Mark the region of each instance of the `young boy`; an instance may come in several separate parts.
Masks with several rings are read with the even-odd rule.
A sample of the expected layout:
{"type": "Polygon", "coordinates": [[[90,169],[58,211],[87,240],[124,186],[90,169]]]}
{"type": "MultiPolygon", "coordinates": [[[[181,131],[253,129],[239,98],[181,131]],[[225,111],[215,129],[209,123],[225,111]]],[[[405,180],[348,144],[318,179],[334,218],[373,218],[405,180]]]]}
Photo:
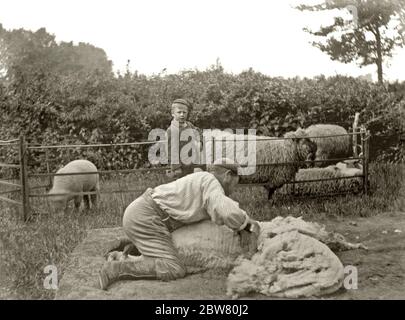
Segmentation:
{"type": "MultiPolygon", "coordinates": [[[[191,105],[186,99],[177,99],[172,103],[171,110],[173,119],[170,126],[166,131],[167,145],[167,153],[171,170],[170,176],[177,179],[194,172],[194,170],[199,171],[204,170],[205,166],[200,163],[201,156],[202,134],[200,129],[187,120],[191,109],[191,105]],[[192,163],[184,163],[181,155],[181,151],[184,146],[190,143],[191,139],[193,142],[194,155],[192,163]],[[191,129],[187,132],[187,136],[191,135],[187,141],[181,141],[181,133],[187,129],[191,129]]],[[[189,158],[193,155],[191,149],[188,154],[189,158]]]]}

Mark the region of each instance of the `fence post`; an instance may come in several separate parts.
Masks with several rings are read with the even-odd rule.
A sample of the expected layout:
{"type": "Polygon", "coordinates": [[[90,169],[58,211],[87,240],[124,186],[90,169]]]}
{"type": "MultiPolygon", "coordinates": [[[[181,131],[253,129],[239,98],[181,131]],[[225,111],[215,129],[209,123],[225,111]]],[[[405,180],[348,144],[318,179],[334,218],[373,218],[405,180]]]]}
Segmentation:
{"type": "MultiPolygon", "coordinates": [[[[50,174],[49,159],[49,151],[47,148],[45,151],[45,155],[46,163],[47,173],[50,174]]],[[[48,178],[49,182],[49,186],[47,191],[51,189],[52,187],[52,178],[50,175],[48,178]]]]}
{"type": "Polygon", "coordinates": [[[358,153],[357,140],[358,142],[357,136],[357,132],[359,117],[360,113],[357,112],[355,115],[355,117],[353,125],[353,148],[353,155],[354,157],[358,157],[358,153]]]}
{"type": "Polygon", "coordinates": [[[365,130],[365,142],[363,154],[365,161],[364,159],[364,163],[365,171],[364,169],[365,179],[364,177],[365,183],[365,194],[367,195],[369,192],[368,184],[369,178],[369,144],[370,132],[369,130],[365,130]]]}
{"type": "Polygon", "coordinates": [[[367,195],[368,193],[367,178],[368,180],[367,169],[367,163],[366,158],[367,160],[366,151],[366,131],[363,125],[360,130],[361,144],[361,154],[363,169],[362,175],[363,177],[363,193],[367,195]]]}
{"type": "Polygon", "coordinates": [[[25,136],[20,136],[19,141],[19,145],[20,175],[21,185],[22,205],[23,221],[27,220],[29,216],[29,193],[28,178],[27,161],[28,151],[25,136]]]}

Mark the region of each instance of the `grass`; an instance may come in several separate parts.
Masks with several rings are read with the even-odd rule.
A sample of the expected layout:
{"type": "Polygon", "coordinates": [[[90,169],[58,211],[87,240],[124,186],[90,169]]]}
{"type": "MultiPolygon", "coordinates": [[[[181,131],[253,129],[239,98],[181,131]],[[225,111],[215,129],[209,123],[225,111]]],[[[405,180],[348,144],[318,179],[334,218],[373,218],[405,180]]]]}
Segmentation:
{"type": "MultiPolygon", "coordinates": [[[[20,221],[12,208],[5,203],[0,202],[0,276],[5,276],[14,296],[20,299],[50,299],[54,297],[55,291],[44,289],[43,283],[45,276],[43,269],[47,265],[52,264],[58,266],[59,278],[63,275],[64,267],[72,250],[84,239],[87,229],[120,226],[123,210],[147,187],[163,183],[168,180],[161,174],[152,174],[111,176],[107,179],[103,179],[101,184],[102,190],[133,189],[140,189],[136,192],[122,194],[114,193],[103,194],[98,208],[79,214],[73,212],[69,214],[56,216],[52,214],[44,198],[33,198],[31,204],[35,217],[32,222],[24,223],[20,221]]],[[[371,191],[369,195],[348,195],[331,198],[309,199],[294,199],[290,197],[277,196],[273,201],[268,201],[263,187],[253,186],[244,186],[238,189],[232,197],[253,217],[259,220],[270,220],[277,216],[302,216],[308,220],[327,218],[337,218],[345,216],[357,216],[366,217],[395,209],[393,206],[404,193],[405,165],[373,164],[370,167],[370,181],[371,191]]],[[[30,181],[30,186],[46,184],[46,180],[37,179],[30,181]]],[[[36,193],[44,193],[46,190],[36,189],[36,193]]]]}

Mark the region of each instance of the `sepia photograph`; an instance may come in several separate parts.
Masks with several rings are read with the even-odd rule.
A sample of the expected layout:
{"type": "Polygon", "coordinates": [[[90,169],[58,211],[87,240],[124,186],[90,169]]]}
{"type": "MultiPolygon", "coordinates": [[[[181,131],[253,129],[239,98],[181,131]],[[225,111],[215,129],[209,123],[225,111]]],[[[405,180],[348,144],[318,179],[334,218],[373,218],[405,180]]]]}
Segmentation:
{"type": "Polygon", "coordinates": [[[266,303],[277,300],[405,300],[405,0],[53,0],[2,0],[0,6],[0,300],[147,300],[150,319],[231,316],[243,319],[259,312],[251,303],[266,303]]]}

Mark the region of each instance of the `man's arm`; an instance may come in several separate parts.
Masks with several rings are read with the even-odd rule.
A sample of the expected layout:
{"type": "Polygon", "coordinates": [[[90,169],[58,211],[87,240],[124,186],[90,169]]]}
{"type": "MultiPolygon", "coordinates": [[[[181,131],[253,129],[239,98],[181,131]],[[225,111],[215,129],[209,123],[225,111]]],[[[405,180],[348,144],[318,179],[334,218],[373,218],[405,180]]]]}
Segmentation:
{"type": "Polygon", "coordinates": [[[238,203],[225,195],[223,189],[217,180],[213,176],[212,179],[206,181],[202,186],[204,206],[212,221],[220,225],[225,225],[234,230],[239,231],[245,229],[250,221],[250,219],[246,212],[240,208],[238,203]]]}

